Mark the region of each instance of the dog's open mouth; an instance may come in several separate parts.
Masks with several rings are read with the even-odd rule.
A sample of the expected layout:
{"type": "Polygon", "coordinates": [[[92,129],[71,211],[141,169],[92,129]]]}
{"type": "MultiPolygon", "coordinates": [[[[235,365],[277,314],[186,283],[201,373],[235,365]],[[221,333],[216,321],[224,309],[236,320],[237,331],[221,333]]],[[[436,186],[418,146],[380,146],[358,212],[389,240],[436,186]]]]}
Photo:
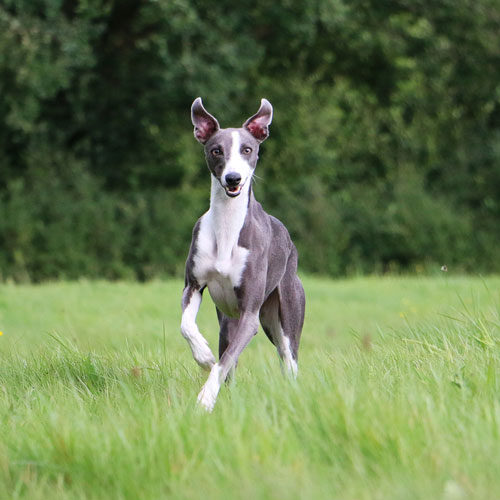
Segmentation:
{"type": "Polygon", "coordinates": [[[237,197],[241,192],[245,183],[242,183],[237,186],[228,186],[224,187],[226,194],[230,197],[237,197]]]}

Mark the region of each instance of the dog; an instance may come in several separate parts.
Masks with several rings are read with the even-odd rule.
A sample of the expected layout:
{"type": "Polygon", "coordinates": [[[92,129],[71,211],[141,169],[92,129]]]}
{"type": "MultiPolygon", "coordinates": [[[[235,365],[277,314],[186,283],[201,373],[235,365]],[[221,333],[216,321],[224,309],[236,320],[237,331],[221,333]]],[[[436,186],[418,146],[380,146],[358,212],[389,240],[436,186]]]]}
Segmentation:
{"type": "Polygon", "coordinates": [[[266,213],[256,200],[252,188],[252,177],[257,163],[260,144],[267,139],[274,111],[269,101],[262,99],[260,109],[239,128],[221,129],[216,118],[206,111],[199,96],[192,104],[191,115],[195,137],[204,147],[205,158],[211,174],[210,208],[194,225],[192,241],[186,263],[185,284],[182,299],[181,333],[188,342],[196,362],[210,373],[198,396],[198,401],[209,413],[213,410],[221,385],[235,367],[239,356],[258,330],[259,320],[267,336],[276,347],[281,360],[288,373],[296,377],[298,352],[305,311],[305,293],[297,272],[298,253],[286,228],[278,219],[266,213]],[[218,363],[207,342],[197,327],[196,318],[206,287],[215,305],[220,327],[218,363]]]}

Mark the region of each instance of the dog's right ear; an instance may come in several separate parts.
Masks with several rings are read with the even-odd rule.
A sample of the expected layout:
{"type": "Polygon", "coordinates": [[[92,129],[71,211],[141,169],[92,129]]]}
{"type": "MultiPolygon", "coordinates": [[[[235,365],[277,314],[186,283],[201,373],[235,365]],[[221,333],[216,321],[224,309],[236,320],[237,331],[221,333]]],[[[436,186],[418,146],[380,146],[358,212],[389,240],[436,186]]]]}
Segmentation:
{"type": "Polygon", "coordinates": [[[203,106],[201,97],[197,97],[193,103],[191,109],[191,119],[194,126],[194,136],[201,144],[205,144],[212,135],[219,130],[219,123],[214,117],[207,112],[203,106]]]}

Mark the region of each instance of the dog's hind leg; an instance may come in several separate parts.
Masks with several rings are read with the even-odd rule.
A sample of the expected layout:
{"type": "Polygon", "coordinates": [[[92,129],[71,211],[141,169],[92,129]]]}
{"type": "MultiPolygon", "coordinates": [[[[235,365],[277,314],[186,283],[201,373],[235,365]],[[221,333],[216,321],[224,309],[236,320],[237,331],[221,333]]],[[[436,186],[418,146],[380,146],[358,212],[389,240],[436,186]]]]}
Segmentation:
{"type": "Polygon", "coordinates": [[[285,277],[279,287],[279,313],[280,325],[279,334],[278,351],[289,373],[296,377],[297,374],[298,352],[301,334],[304,321],[305,305],[305,296],[303,288],[299,278],[295,275],[290,277],[285,277]]]}
{"type": "Polygon", "coordinates": [[[276,347],[281,360],[288,373],[293,376],[297,376],[298,349],[304,320],[305,304],[305,294],[300,279],[296,276],[297,254],[292,254],[287,265],[286,271],[279,285],[270,295],[260,310],[260,320],[266,334],[276,347]]]}
{"type": "Polygon", "coordinates": [[[297,356],[298,342],[292,342],[294,337],[286,332],[282,322],[282,312],[286,317],[288,314],[287,310],[282,311],[280,297],[278,287],[272,293],[262,307],[260,313],[260,322],[267,336],[276,347],[281,362],[287,373],[295,377],[297,374],[297,356]]]}

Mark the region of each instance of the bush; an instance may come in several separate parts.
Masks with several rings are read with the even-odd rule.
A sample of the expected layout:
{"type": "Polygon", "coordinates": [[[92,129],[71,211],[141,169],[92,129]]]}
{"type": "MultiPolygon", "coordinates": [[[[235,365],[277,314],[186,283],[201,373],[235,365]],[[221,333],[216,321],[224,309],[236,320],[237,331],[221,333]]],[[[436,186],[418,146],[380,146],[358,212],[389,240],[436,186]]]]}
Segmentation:
{"type": "Polygon", "coordinates": [[[78,2],[9,0],[0,5],[0,239],[0,274],[16,280],[89,277],[150,279],[155,276],[181,274],[194,221],[208,207],[208,175],[200,149],[193,139],[188,107],[199,94],[223,126],[237,125],[256,110],[261,96],[271,99],[276,111],[270,138],[262,147],[256,191],[267,209],[287,223],[299,249],[302,270],[338,275],[354,272],[412,271],[423,266],[447,264],[465,271],[500,271],[500,148],[500,103],[498,87],[498,8],[496,0],[445,2],[391,2],[328,0],[275,4],[259,0],[232,5],[227,2],[157,1],[78,2]]]}

